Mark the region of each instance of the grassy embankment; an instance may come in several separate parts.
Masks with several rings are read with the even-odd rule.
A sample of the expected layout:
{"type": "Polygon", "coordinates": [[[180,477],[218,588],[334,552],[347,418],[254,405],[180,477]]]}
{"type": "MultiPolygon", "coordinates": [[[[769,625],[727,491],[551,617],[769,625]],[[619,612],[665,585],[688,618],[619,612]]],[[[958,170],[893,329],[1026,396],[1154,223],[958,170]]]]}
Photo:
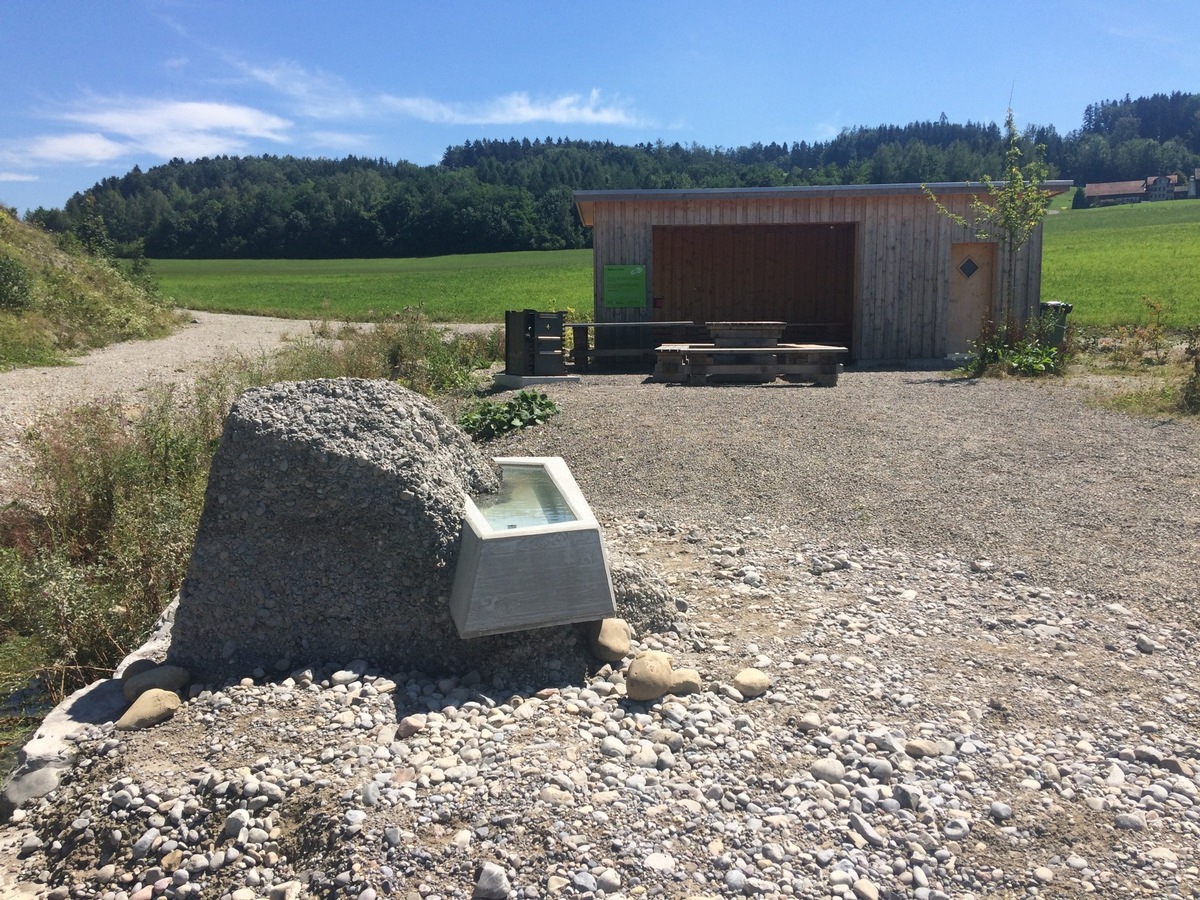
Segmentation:
{"type": "Polygon", "coordinates": [[[166,335],[180,318],[152,287],[125,279],[112,263],[86,254],[74,239],[54,236],[19,222],[0,208],[0,370],[21,366],[62,364],[75,354],[118,341],[166,335]]]}

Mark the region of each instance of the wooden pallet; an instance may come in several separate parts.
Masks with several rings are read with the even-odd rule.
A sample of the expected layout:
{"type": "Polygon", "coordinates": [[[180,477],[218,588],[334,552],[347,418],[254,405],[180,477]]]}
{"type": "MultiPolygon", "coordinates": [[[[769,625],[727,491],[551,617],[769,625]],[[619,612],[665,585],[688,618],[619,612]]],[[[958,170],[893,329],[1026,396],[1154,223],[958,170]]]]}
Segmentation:
{"type": "Polygon", "coordinates": [[[779,344],[773,347],[718,347],[713,344],[664,344],[657,348],[654,378],[660,381],[699,385],[720,381],[756,383],[770,383],[779,378],[795,382],[812,382],[820,386],[835,387],[844,368],[838,359],[848,352],[846,347],[809,344],[779,344]]]}

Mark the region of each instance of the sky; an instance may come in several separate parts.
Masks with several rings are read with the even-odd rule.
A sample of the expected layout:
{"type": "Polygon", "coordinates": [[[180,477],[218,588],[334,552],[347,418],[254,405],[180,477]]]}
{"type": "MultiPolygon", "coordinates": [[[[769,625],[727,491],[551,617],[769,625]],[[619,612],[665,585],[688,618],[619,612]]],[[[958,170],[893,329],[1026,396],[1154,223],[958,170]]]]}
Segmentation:
{"type": "Polygon", "coordinates": [[[1018,127],[1053,124],[1062,135],[1079,127],[1089,102],[1200,89],[1200,56],[1195,43],[1195,0],[926,0],[763,0],[660,0],[591,2],[348,0],[0,0],[0,202],[20,210],[55,207],[104,178],[182,158],[263,154],[339,158],[351,155],[431,165],[451,146],[475,139],[567,137],[627,144],[658,141],[728,148],[759,142],[827,141],[845,128],[938,119],[1001,123],[1011,103],[1018,127]]]}

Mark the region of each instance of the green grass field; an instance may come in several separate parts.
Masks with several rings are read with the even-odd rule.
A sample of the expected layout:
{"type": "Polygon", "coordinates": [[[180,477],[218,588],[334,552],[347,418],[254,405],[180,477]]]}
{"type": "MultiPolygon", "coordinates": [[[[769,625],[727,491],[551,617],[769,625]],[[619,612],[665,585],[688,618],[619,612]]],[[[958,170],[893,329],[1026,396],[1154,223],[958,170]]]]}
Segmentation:
{"type": "MultiPolygon", "coordinates": [[[[592,258],[589,250],[451,256],[421,259],[326,260],[160,260],[153,263],[165,293],[187,308],[290,317],[372,321],[408,307],[420,307],[435,322],[502,322],[505,309],[592,309],[592,258]]],[[[1179,201],[1085,210],[1062,208],[1045,218],[1042,298],[1073,303],[1072,323],[1087,329],[1147,323],[1148,309],[1143,297],[1165,306],[1164,325],[1173,329],[1200,324],[1200,201],[1179,201]]]]}
{"type": "Polygon", "coordinates": [[[1200,201],[1186,200],[1080,210],[1066,210],[1045,219],[1042,294],[1043,300],[1060,300],[1074,304],[1071,321],[1078,326],[1100,328],[1147,323],[1149,311],[1142,297],[1165,306],[1164,325],[1172,329],[1200,324],[1200,201]]]}
{"type": "Polygon", "coordinates": [[[186,308],[223,312],[246,313],[294,318],[329,318],[362,321],[376,320],[409,307],[421,307],[434,322],[503,322],[505,309],[590,310],[592,306],[592,253],[586,250],[465,255],[418,259],[316,260],[157,260],[152,263],[164,293],[186,308]]]}

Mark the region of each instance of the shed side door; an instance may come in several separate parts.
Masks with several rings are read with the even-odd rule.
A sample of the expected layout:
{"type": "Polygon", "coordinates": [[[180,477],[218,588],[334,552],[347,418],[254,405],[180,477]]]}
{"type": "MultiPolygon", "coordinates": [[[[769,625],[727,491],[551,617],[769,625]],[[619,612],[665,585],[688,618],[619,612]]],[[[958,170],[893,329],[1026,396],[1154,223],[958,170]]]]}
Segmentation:
{"type": "Polygon", "coordinates": [[[946,355],[970,352],[970,344],[978,338],[984,321],[991,314],[995,277],[995,244],[981,242],[953,243],[950,277],[949,306],[946,321],[946,355]]]}

